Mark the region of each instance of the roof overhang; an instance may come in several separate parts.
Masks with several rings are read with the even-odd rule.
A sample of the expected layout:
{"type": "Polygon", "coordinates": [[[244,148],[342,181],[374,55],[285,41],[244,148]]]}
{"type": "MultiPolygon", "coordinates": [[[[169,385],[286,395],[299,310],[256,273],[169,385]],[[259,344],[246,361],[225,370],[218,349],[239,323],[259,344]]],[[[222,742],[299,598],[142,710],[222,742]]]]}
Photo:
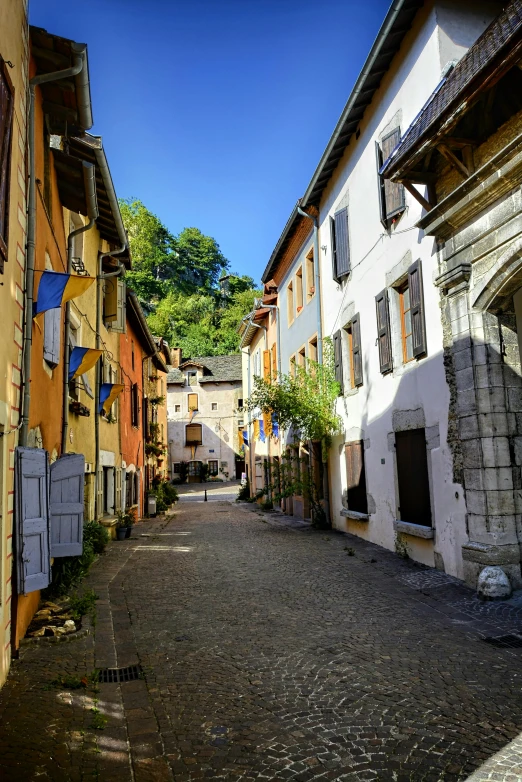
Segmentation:
{"type": "MultiPolygon", "coordinates": [[[[271,279],[295,233],[303,221],[308,219],[313,220],[317,214],[316,208],[312,206],[303,211],[310,212],[309,219],[305,216],[299,211],[301,207],[301,199],[296,204],[285,226],[261,278],[263,284],[272,283],[276,283],[271,279]]],[[[313,227],[311,223],[310,230],[313,227]]]]}
{"type": "Polygon", "coordinates": [[[111,175],[101,137],[85,133],[79,136],[64,139],[64,143],[68,152],[80,159],[95,166],[97,195],[99,214],[97,221],[97,226],[101,237],[114,247],[120,247],[126,244],[126,250],[118,255],[118,259],[124,263],[127,269],[131,269],[131,259],[127,236],[123,222],[111,175]]]}
{"type": "Polygon", "coordinates": [[[57,179],[58,191],[61,204],[67,209],[81,214],[97,220],[98,214],[95,179],[95,168],[92,164],[64,152],[59,149],[52,147],[57,179]]]}
{"type": "Polygon", "coordinates": [[[31,54],[36,66],[36,76],[67,69],[73,66],[75,60],[80,56],[83,62],[81,70],[76,76],[46,83],[40,85],[43,101],[43,110],[47,118],[49,130],[52,134],[63,135],[82,132],[91,128],[93,123],[88,64],[87,45],[48,33],[46,29],[30,26],[31,54]]]}
{"type": "Polygon", "coordinates": [[[356,131],[371,101],[409,29],[418,10],[423,4],[423,0],[394,0],[391,5],[366,61],[351,93],[325,150],[301,201],[302,207],[313,205],[318,207],[323,193],[352,136],[356,131]]]}

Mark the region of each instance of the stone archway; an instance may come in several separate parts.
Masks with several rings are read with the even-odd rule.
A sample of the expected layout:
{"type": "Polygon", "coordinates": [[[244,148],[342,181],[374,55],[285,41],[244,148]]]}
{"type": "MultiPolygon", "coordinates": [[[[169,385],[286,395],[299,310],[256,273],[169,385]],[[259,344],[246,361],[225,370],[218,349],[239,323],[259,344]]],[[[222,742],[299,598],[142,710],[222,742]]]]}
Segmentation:
{"type": "Polygon", "coordinates": [[[522,238],[519,238],[503,253],[499,257],[496,262],[478,284],[472,288],[471,306],[474,311],[487,311],[497,314],[505,310],[516,291],[522,287],[522,238]]]}

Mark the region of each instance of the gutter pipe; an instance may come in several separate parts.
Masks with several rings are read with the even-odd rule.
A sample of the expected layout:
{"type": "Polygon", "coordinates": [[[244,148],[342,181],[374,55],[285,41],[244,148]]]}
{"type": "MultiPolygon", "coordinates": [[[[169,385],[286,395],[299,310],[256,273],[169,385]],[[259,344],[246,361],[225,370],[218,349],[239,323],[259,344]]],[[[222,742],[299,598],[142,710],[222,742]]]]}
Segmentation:
{"type": "Polygon", "coordinates": [[[36,184],[35,161],[35,101],[36,87],[43,84],[78,75],[86,64],[86,46],[81,44],[73,44],[74,62],[73,67],[50,73],[38,75],[32,78],[29,83],[28,144],[29,181],[28,187],[27,222],[27,249],[25,283],[25,321],[23,371],[22,423],[19,442],[22,447],[28,445],[29,426],[32,335],[33,322],[34,274],[36,246],[36,184]]]}
{"type": "MultiPolygon", "coordinates": [[[[86,192],[89,222],[73,231],[68,235],[67,258],[67,273],[72,274],[73,266],[74,238],[86,232],[93,227],[98,216],[98,210],[96,194],[95,165],[84,162],[83,167],[84,184],[86,192]]],[[[68,412],[68,404],[70,353],[70,302],[66,302],[65,312],[64,347],[64,367],[62,413],[62,431],[61,454],[65,454],[67,450],[68,412]]]]}

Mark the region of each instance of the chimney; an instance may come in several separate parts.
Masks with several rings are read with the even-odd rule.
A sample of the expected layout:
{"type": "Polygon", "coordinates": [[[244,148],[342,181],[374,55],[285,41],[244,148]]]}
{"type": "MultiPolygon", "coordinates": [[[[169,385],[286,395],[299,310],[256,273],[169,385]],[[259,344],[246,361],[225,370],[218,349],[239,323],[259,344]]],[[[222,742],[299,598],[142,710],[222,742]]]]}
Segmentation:
{"type": "Polygon", "coordinates": [[[171,363],[174,368],[178,368],[182,362],[182,348],[172,348],[170,352],[171,356],[171,363]]]}

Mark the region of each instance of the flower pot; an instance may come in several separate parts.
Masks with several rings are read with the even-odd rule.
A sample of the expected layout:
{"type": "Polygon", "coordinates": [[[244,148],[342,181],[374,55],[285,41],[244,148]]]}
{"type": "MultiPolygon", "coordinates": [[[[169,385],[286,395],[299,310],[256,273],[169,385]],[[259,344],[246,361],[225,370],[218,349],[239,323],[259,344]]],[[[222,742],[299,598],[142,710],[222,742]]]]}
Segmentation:
{"type": "Polygon", "coordinates": [[[126,528],[126,533],[125,537],[128,538],[132,537],[131,536],[132,528],[133,527],[129,526],[127,527],[126,528]]]}
{"type": "Polygon", "coordinates": [[[124,527],[120,527],[116,529],[117,533],[117,539],[120,540],[124,540],[127,536],[127,529],[129,528],[124,527]]]}

